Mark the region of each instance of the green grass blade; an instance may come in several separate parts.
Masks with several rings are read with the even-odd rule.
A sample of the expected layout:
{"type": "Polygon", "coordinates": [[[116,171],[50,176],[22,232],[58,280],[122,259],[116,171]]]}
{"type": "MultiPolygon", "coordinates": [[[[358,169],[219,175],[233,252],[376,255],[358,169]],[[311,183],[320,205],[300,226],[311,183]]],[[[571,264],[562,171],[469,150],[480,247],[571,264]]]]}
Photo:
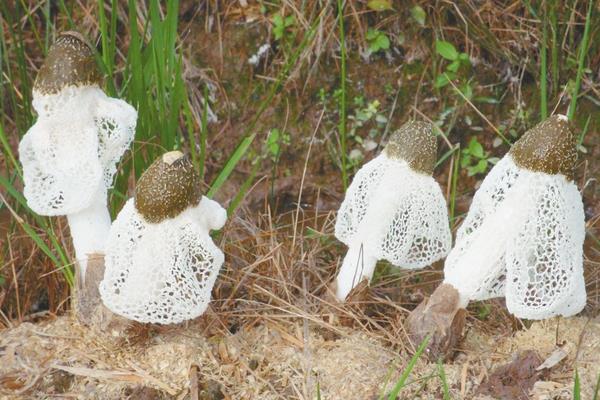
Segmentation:
{"type": "Polygon", "coordinates": [[[592,115],[590,114],[587,119],[582,130],[577,142],[578,146],[581,146],[582,145],[586,135],[588,133],[589,127],[589,123],[590,125],[592,115]]]}
{"type": "Polygon", "coordinates": [[[551,48],[551,59],[552,81],[552,91],[554,95],[558,92],[559,82],[559,53],[558,32],[559,27],[558,23],[557,12],[557,0],[551,0],[550,10],[551,38],[552,47],[551,48]]]}
{"type": "Polygon", "coordinates": [[[457,144],[449,150],[444,153],[436,162],[435,166],[434,167],[436,168],[440,165],[447,159],[451,156],[460,148],[458,144],[457,144]]]}
{"type": "MultiPolygon", "coordinates": [[[[43,46],[41,38],[39,32],[39,31],[36,27],[36,25],[32,17],[31,12],[26,12],[27,19],[29,23],[30,26],[33,27],[32,31],[40,49],[44,49],[44,44],[43,46]]],[[[28,9],[26,4],[24,0],[21,0],[20,3],[24,10],[28,9]]]]}
{"type": "Polygon", "coordinates": [[[573,388],[573,399],[576,400],[581,400],[581,393],[580,380],[579,375],[577,369],[575,371],[574,385],[573,388]]]}
{"type": "MultiPolygon", "coordinates": [[[[456,201],[456,195],[458,184],[459,175],[460,155],[460,150],[454,157],[454,161],[452,174],[451,179],[451,192],[449,216],[451,222],[454,218],[456,201]]],[[[460,149],[460,144],[456,146],[460,149]]]]}
{"type": "Polygon", "coordinates": [[[413,369],[421,355],[426,348],[429,343],[431,337],[427,336],[419,346],[403,372],[400,377],[396,384],[388,396],[388,400],[393,400],[397,399],[398,395],[405,385],[406,381],[413,369]]]}
{"type": "Polygon", "coordinates": [[[243,138],[234,151],[219,174],[213,182],[207,194],[207,197],[212,198],[214,195],[221,187],[226,181],[233,171],[238,163],[244,156],[246,152],[256,136],[256,132],[250,135],[243,138]]]}
{"type": "Polygon", "coordinates": [[[46,218],[39,216],[29,209],[26,201],[23,196],[6,177],[0,175],[0,186],[16,201],[18,205],[34,218],[36,223],[46,234],[49,238],[55,251],[59,254],[60,260],[50,249],[29,223],[22,218],[16,218],[17,222],[21,225],[26,233],[51,260],[56,268],[60,268],[70,286],[73,282],[73,275],[70,268],[62,268],[69,263],[68,259],[58,240],[53,230],[49,225],[46,218]]]}
{"type": "Polygon", "coordinates": [[[544,5],[544,10],[542,20],[543,30],[541,47],[540,76],[540,99],[541,103],[540,105],[541,119],[542,121],[546,119],[548,115],[547,86],[547,57],[548,27],[548,19],[546,10],[547,6],[547,2],[544,5]]]}
{"type": "Polygon", "coordinates": [[[208,117],[209,97],[209,93],[208,88],[205,84],[204,91],[204,103],[201,123],[200,132],[200,168],[201,166],[200,175],[201,179],[204,179],[205,170],[206,154],[206,147],[208,135],[208,117]]]}
{"type": "Polygon", "coordinates": [[[578,65],[575,84],[571,97],[571,101],[568,112],[568,119],[573,120],[575,114],[578,96],[581,85],[581,82],[585,65],[585,61],[587,53],[590,34],[590,28],[592,19],[593,1],[590,1],[588,6],[583,37],[579,48],[578,65]]]}
{"type": "Polygon", "coordinates": [[[20,164],[18,163],[10,145],[9,144],[2,124],[0,124],[0,142],[3,147],[3,155],[9,159],[13,167],[19,176],[20,177],[22,176],[22,172],[20,164]]]}
{"type": "Polygon", "coordinates": [[[72,18],[72,14],[68,8],[67,7],[64,0],[59,0],[59,6],[62,13],[67,16],[68,25],[70,30],[77,30],[77,27],[72,18]]]}
{"type": "Polygon", "coordinates": [[[593,399],[591,400],[600,400],[600,395],[599,397],[600,391],[600,375],[599,373],[595,387],[593,399]]]}
{"type": "Polygon", "coordinates": [[[252,120],[246,129],[242,139],[231,156],[227,161],[224,167],[217,176],[213,182],[207,194],[208,197],[213,197],[229,177],[238,163],[243,157],[256,136],[256,133],[251,133],[254,129],[261,116],[271,102],[287,76],[291,68],[296,62],[306,46],[314,36],[318,24],[319,18],[317,18],[308,31],[300,44],[281,70],[270,91],[268,95],[261,103],[252,120]]]}
{"type": "Polygon", "coordinates": [[[438,368],[438,371],[442,386],[443,398],[443,400],[451,400],[451,398],[449,388],[445,371],[442,363],[440,359],[437,364],[438,368]]]}
{"type": "Polygon", "coordinates": [[[233,200],[230,203],[227,209],[228,216],[231,216],[235,211],[243,199],[253,183],[260,166],[260,158],[255,161],[250,173],[244,182],[241,186],[233,200]]]}
{"type": "Polygon", "coordinates": [[[345,191],[348,185],[347,166],[347,161],[346,114],[346,58],[345,39],[343,11],[345,3],[343,0],[337,0],[338,14],[339,37],[340,43],[340,53],[341,61],[340,75],[341,95],[339,101],[339,123],[338,127],[340,144],[340,152],[342,175],[342,182],[345,191]]]}

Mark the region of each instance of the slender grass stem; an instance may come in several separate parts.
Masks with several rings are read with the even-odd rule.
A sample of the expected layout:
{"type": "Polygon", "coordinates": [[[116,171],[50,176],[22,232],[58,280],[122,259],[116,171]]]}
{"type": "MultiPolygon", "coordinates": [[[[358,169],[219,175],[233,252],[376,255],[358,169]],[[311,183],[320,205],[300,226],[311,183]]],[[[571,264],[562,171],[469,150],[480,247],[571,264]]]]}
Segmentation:
{"type": "Polygon", "coordinates": [[[407,379],[414,368],[417,361],[428,345],[431,338],[430,336],[427,336],[419,346],[413,356],[408,363],[407,366],[401,375],[396,384],[388,396],[388,400],[393,400],[397,399],[398,395],[405,385],[407,379]]]}
{"type": "Polygon", "coordinates": [[[581,85],[582,78],[585,65],[585,60],[586,58],[589,40],[593,6],[594,2],[590,1],[588,6],[583,37],[579,48],[578,65],[575,85],[571,97],[571,101],[568,112],[568,119],[573,120],[575,114],[579,92],[581,85]]]}
{"type": "Polygon", "coordinates": [[[442,363],[440,359],[437,364],[438,368],[438,371],[442,386],[443,400],[449,400],[451,399],[449,387],[445,371],[442,363]]]}
{"type": "Polygon", "coordinates": [[[204,99],[202,117],[201,121],[200,138],[200,164],[201,168],[200,173],[200,177],[204,179],[205,170],[206,152],[206,148],[208,133],[208,119],[209,97],[209,93],[208,88],[206,85],[204,88],[204,99]]]}
{"type": "Polygon", "coordinates": [[[340,119],[338,128],[339,132],[341,165],[342,173],[342,182],[345,191],[348,185],[347,166],[347,156],[346,113],[346,52],[345,43],[344,20],[343,10],[345,3],[343,0],[337,0],[340,44],[340,50],[341,62],[340,75],[341,95],[339,101],[339,119],[340,119]]]}
{"type": "MultiPolygon", "coordinates": [[[[460,155],[460,151],[457,151],[454,156],[452,173],[451,182],[451,190],[449,210],[449,218],[451,222],[454,218],[456,201],[456,195],[458,183],[459,175],[460,155]]],[[[458,149],[461,145],[456,145],[458,149]]]]}
{"type": "Polygon", "coordinates": [[[552,0],[551,3],[550,8],[551,40],[552,47],[551,48],[551,54],[552,86],[552,92],[555,96],[558,92],[559,82],[559,53],[558,32],[559,27],[557,17],[557,0],[552,0]]]}
{"type": "Polygon", "coordinates": [[[540,104],[541,120],[545,120],[548,115],[547,84],[547,53],[548,31],[547,3],[544,3],[544,9],[542,15],[542,41],[541,45],[540,76],[540,104]]]}
{"type": "Polygon", "coordinates": [[[573,400],[580,400],[581,398],[581,387],[580,380],[577,368],[575,371],[574,383],[573,388],[573,400]]]}

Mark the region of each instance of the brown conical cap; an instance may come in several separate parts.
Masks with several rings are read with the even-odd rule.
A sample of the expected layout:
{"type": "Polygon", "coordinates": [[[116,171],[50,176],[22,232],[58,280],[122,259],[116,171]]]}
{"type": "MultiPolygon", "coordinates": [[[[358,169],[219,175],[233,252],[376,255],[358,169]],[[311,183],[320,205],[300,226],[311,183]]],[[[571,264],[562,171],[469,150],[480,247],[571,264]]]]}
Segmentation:
{"type": "Polygon", "coordinates": [[[38,73],[34,83],[34,90],[43,94],[54,94],[69,86],[86,86],[99,85],[102,79],[95,60],[94,51],[81,34],[73,31],[68,31],[60,34],[55,42],[51,47],[45,60],[38,73]]]}
{"type": "Polygon", "coordinates": [[[135,195],[135,206],[137,210],[148,222],[157,223],[169,218],[174,218],[189,207],[197,205],[202,198],[201,185],[200,179],[188,157],[176,150],[165,154],[154,162],[142,175],[137,184],[135,195]]]}
{"type": "Polygon", "coordinates": [[[573,178],[573,173],[577,157],[575,136],[570,126],[568,119],[563,115],[554,115],[541,122],[529,130],[514,144],[509,152],[517,165],[530,170],[554,175],[561,174],[571,181],[573,178]]]}
{"type": "Polygon", "coordinates": [[[433,128],[432,124],[424,121],[417,121],[413,120],[406,123],[391,135],[390,139],[384,150],[385,154],[391,158],[401,159],[407,162],[412,169],[424,174],[431,175],[435,165],[437,154],[437,140],[433,133],[433,128]]]}

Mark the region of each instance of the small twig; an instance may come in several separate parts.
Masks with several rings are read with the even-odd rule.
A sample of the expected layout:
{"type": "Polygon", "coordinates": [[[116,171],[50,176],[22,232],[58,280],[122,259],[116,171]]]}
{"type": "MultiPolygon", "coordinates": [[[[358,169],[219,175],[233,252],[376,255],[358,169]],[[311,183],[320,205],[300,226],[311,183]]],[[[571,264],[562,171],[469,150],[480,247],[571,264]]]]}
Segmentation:
{"type": "Polygon", "coordinates": [[[300,209],[301,199],[303,191],[306,174],[311,151],[315,136],[320,126],[323,117],[325,112],[325,108],[323,108],[320,115],[315,128],[313,131],[309,144],[306,157],[301,180],[300,187],[297,200],[297,205],[294,220],[294,224],[292,246],[291,245],[292,250],[295,249],[295,245],[297,236],[297,228],[300,209]]]}
{"type": "Polygon", "coordinates": [[[508,144],[510,144],[510,142],[489,120],[462,92],[452,81],[448,75],[444,71],[444,75],[448,81],[459,95],[466,101],[469,106],[473,108],[473,109],[492,129],[502,140],[508,144]]]}
{"type": "Polygon", "coordinates": [[[198,376],[198,366],[196,365],[192,365],[190,369],[190,392],[191,400],[198,400],[199,398],[198,376]]]}

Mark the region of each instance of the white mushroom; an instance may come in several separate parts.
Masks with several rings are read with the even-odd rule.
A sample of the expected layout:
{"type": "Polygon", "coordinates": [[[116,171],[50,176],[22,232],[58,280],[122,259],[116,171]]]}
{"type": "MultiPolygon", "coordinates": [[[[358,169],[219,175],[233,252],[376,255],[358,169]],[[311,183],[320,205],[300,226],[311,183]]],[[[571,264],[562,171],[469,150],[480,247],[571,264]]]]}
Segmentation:
{"type": "Polygon", "coordinates": [[[213,242],[209,234],[210,230],[222,228],[226,220],[226,212],[218,203],[202,196],[199,177],[195,171],[192,164],[180,151],[166,153],[153,163],[138,181],[134,200],[130,199],[118,215],[111,228],[106,248],[104,280],[100,283],[100,294],[105,305],[115,313],[135,321],[165,324],[177,323],[200,316],[206,309],[210,300],[212,288],[224,259],[223,253],[213,242]]]}
{"type": "Polygon", "coordinates": [[[117,163],[132,141],[135,133],[137,113],[133,107],[121,100],[107,97],[99,86],[101,79],[92,50],[79,33],[67,32],[61,34],[51,48],[35,80],[33,91],[33,106],[38,115],[37,121],[24,136],[19,145],[19,152],[24,174],[24,194],[31,209],[41,215],[52,216],[67,215],[76,255],[81,269],[81,276],[84,277],[89,254],[102,253],[110,225],[110,218],[107,206],[107,191],[112,185],[117,163]]]}
{"type": "Polygon", "coordinates": [[[552,116],[527,132],[514,144],[510,151],[490,172],[475,195],[467,216],[457,233],[456,243],[445,263],[445,282],[458,290],[462,308],[470,301],[505,296],[508,310],[518,318],[543,319],[559,315],[570,316],[582,310],[587,302],[583,272],[583,245],[585,234],[584,212],[581,196],[573,180],[573,171],[576,159],[575,137],[565,116],[552,116]]]}
{"type": "Polygon", "coordinates": [[[394,265],[406,268],[422,268],[438,260],[447,254],[452,244],[445,199],[438,184],[431,175],[435,164],[437,149],[436,139],[432,132],[432,124],[416,121],[411,121],[402,126],[392,137],[382,153],[359,169],[348,190],[338,213],[335,229],[335,236],[349,247],[336,281],[336,295],[342,302],[351,290],[364,278],[371,280],[378,259],[385,259],[394,265]]]}

